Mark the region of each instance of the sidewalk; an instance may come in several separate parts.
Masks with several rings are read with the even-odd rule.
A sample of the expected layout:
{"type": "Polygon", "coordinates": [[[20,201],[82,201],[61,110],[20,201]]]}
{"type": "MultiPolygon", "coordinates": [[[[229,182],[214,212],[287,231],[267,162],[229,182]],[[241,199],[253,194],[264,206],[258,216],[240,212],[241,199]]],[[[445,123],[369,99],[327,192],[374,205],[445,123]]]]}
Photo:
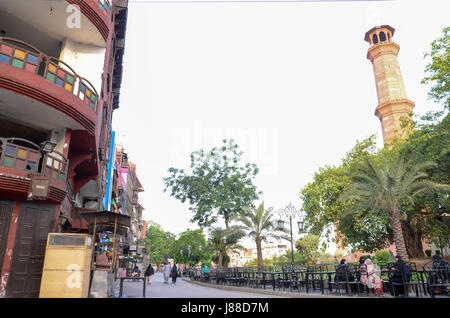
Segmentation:
{"type": "Polygon", "coordinates": [[[286,298],[355,298],[351,296],[327,294],[321,294],[321,292],[315,291],[311,291],[310,293],[294,291],[282,291],[270,289],[253,288],[249,287],[244,287],[224,285],[219,285],[200,282],[198,281],[190,280],[190,278],[183,278],[183,280],[189,283],[199,285],[208,288],[212,288],[226,290],[244,292],[248,292],[256,294],[281,297],[286,298]]]}
{"type": "MultiPolygon", "coordinates": [[[[176,284],[172,284],[171,280],[165,285],[162,273],[156,273],[153,277],[151,285],[146,284],[145,298],[312,298],[369,299],[380,298],[377,296],[362,296],[341,294],[343,295],[331,294],[327,291],[323,294],[317,290],[310,290],[308,294],[303,290],[299,292],[295,290],[291,291],[274,290],[270,287],[266,289],[212,284],[191,280],[187,277],[182,277],[178,278],[176,284]]],[[[131,280],[125,280],[123,285],[122,298],[143,298],[143,285],[142,280],[135,282],[131,280]]],[[[116,298],[119,298],[120,279],[117,279],[114,283],[114,293],[116,298]]],[[[390,294],[385,293],[386,298],[393,298],[390,294]]]]}
{"type": "MultiPolygon", "coordinates": [[[[257,293],[252,289],[244,289],[239,290],[225,289],[211,288],[212,286],[196,284],[182,278],[183,277],[178,278],[174,285],[170,279],[169,284],[164,284],[164,280],[161,273],[156,273],[153,277],[151,286],[146,285],[146,291],[145,298],[231,298],[237,298],[241,299],[252,298],[273,298],[284,297],[280,296],[257,293]]],[[[123,285],[122,298],[143,298],[143,288],[142,281],[134,282],[131,280],[125,280],[123,285]]],[[[115,280],[115,297],[119,297],[120,280],[115,280]]]]}

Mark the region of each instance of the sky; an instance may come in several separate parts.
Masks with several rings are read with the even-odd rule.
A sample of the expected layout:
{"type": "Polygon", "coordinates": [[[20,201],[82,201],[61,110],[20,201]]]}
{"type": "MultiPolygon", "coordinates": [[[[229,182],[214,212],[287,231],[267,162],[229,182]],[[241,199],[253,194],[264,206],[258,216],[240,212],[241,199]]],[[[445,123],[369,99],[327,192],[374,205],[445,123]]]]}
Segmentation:
{"type": "Polygon", "coordinates": [[[427,97],[428,88],[421,83],[427,61],[423,55],[430,50],[430,43],[441,35],[449,21],[450,1],[428,0],[309,2],[232,1],[212,0],[175,1],[129,0],[123,75],[120,98],[120,108],[113,113],[113,129],[118,143],[123,145],[131,161],[137,165],[137,174],[145,190],[140,196],[145,209],[143,218],[160,224],[164,230],[176,234],[199,227],[189,221],[192,216],[188,203],[183,204],[163,191],[169,167],[188,168],[191,152],[220,145],[223,138],[234,139],[244,153],[243,162],[255,162],[261,171],[253,183],[263,192],[260,201],[277,211],[291,202],[297,209],[301,209],[300,190],[313,180],[314,172],[324,165],[338,165],[342,157],[360,140],[376,133],[378,148],[383,146],[380,122],[374,114],[377,98],[372,65],[366,56],[369,45],[364,39],[364,34],[374,26],[388,24],[396,29],[392,40],[401,46],[398,58],[408,98],[416,104],[414,113],[421,114],[439,107],[427,97]]]}

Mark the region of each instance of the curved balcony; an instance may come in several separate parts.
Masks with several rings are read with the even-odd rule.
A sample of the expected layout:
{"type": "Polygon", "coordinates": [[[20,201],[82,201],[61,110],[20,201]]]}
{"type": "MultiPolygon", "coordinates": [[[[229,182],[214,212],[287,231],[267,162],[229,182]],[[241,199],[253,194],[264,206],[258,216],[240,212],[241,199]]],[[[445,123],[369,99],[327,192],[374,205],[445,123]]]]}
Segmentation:
{"type": "Polygon", "coordinates": [[[98,93],[91,83],[86,79],[77,74],[68,64],[58,59],[44,54],[32,46],[22,41],[10,38],[0,37],[0,86],[15,92],[32,98],[53,107],[71,117],[87,130],[93,134],[95,130],[96,116],[98,101],[98,93]]]}
{"type": "Polygon", "coordinates": [[[109,18],[112,11],[111,2],[108,0],[66,0],[66,2],[70,4],[77,5],[82,13],[96,26],[105,41],[107,40],[109,33],[110,20],[109,18]]]}
{"type": "Polygon", "coordinates": [[[49,178],[50,182],[49,200],[57,202],[62,202],[66,194],[66,180],[68,164],[68,160],[60,153],[56,151],[49,153],[43,152],[40,146],[28,140],[21,138],[4,138],[0,137],[0,190],[16,192],[21,192],[25,195],[29,193],[31,175],[38,175],[49,178]]]}

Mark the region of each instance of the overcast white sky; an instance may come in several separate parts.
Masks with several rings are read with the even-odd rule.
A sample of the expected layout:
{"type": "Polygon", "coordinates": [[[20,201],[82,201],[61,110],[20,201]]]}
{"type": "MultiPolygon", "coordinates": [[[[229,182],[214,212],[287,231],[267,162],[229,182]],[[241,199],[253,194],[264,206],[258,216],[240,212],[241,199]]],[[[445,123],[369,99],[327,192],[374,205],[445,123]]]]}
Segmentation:
{"type": "Polygon", "coordinates": [[[336,164],[357,141],[376,133],[379,147],[383,145],[380,124],[374,113],[377,101],[372,65],[366,56],[369,45],[364,39],[365,32],[377,25],[388,24],[395,28],[394,41],[400,45],[399,59],[408,98],[416,103],[415,112],[421,114],[437,106],[427,98],[427,88],[421,84],[426,63],[422,55],[430,49],[430,43],[442,34],[441,30],[449,23],[450,0],[353,1],[337,2],[238,2],[176,3],[129,0],[129,7],[120,108],[114,112],[113,126],[118,142],[124,145],[131,161],[137,164],[137,173],[145,189],[141,197],[145,207],[144,218],[158,223],[167,231],[177,234],[189,228],[198,228],[188,220],[192,217],[188,204],[182,204],[163,190],[168,167],[188,167],[191,151],[220,145],[222,138],[234,138],[245,153],[245,161],[256,163],[261,171],[255,182],[267,207],[283,208],[290,202],[300,209],[299,192],[311,179],[318,168],[327,164],[336,164]]]}

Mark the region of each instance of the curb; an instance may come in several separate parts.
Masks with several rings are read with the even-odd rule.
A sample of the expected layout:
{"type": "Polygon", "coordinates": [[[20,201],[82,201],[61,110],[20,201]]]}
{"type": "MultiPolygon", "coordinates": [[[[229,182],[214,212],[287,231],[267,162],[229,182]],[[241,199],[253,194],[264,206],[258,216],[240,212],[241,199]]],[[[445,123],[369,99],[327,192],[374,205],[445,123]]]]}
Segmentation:
{"type": "Polygon", "coordinates": [[[325,295],[319,294],[310,294],[295,292],[277,291],[260,289],[247,287],[242,287],[222,285],[216,285],[195,281],[189,280],[191,279],[182,278],[183,281],[205,287],[227,290],[237,291],[241,292],[268,295],[278,296],[288,298],[354,298],[356,297],[332,295],[324,294],[325,295]]]}

